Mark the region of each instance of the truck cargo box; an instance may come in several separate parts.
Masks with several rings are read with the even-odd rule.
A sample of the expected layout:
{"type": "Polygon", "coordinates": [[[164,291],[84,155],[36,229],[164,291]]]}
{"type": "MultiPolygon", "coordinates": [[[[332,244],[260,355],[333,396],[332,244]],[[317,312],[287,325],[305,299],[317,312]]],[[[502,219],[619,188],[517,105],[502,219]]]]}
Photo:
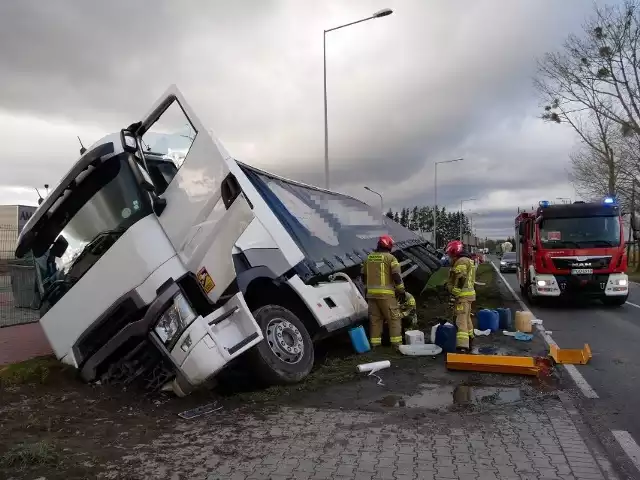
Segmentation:
{"type": "Polygon", "coordinates": [[[380,211],[355,198],[286,179],[239,162],[244,172],[304,253],[305,257],[297,272],[306,283],[314,283],[335,272],[352,268],[362,263],[366,257],[376,246],[378,237],[383,234],[390,234],[396,242],[394,253],[403,266],[403,276],[425,283],[440,266],[439,258],[433,245],[406,228],[390,219],[380,211]]]}

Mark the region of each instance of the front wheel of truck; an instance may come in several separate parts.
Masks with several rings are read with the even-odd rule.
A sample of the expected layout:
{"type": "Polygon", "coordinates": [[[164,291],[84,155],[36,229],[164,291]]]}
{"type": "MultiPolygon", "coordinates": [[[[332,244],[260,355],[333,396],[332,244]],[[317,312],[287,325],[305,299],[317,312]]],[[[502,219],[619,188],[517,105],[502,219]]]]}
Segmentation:
{"type": "Polygon", "coordinates": [[[264,340],[248,352],[253,366],[259,379],[268,384],[290,384],[299,382],[309,374],[314,364],[314,350],[312,340],[302,321],[288,309],[277,305],[267,305],[254,310],[253,315],[263,332],[264,340]]]}

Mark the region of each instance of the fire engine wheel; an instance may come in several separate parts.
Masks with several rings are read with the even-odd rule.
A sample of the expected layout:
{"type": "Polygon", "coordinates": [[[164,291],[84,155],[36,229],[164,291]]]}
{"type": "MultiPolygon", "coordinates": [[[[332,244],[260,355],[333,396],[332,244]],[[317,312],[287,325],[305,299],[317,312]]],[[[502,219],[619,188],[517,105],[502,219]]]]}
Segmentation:
{"type": "Polygon", "coordinates": [[[314,364],[314,352],[312,339],[301,320],[289,310],[277,305],[266,305],[253,312],[254,317],[262,330],[265,339],[248,352],[252,357],[252,363],[259,380],[271,385],[276,384],[290,384],[299,382],[309,374],[314,364]]]}
{"type": "Polygon", "coordinates": [[[529,279],[526,283],[525,286],[525,290],[526,290],[525,294],[527,302],[531,305],[535,305],[539,303],[539,299],[535,296],[533,294],[532,289],[532,285],[529,279]]]}

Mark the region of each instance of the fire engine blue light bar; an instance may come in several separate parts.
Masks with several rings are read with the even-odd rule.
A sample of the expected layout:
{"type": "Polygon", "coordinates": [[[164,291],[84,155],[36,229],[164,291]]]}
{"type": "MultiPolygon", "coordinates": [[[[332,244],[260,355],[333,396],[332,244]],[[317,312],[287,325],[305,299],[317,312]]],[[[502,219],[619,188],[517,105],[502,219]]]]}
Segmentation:
{"type": "Polygon", "coordinates": [[[604,202],[606,204],[613,204],[615,203],[615,199],[611,197],[605,197],[604,202]]]}
{"type": "Polygon", "coordinates": [[[539,205],[542,207],[548,207],[549,205],[549,201],[545,200],[543,200],[539,202],[539,205]]]}

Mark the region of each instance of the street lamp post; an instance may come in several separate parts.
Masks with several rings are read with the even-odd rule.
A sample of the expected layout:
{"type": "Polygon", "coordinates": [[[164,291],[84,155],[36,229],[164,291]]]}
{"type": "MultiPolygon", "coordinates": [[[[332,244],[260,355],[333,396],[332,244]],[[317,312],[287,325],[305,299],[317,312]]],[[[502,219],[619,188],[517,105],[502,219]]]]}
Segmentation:
{"type": "Polygon", "coordinates": [[[375,13],[369,17],[332,28],[324,30],[323,39],[323,54],[324,76],[324,145],[325,167],[325,186],[328,190],[330,186],[329,177],[328,139],[328,120],[327,93],[326,42],[326,34],[329,32],[350,26],[370,20],[387,16],[393,13],[392,9],[386,8],[375,13]]]}
{"type": "Polygon", "coordinates": [[[384,215],[384,209],[383,196],[378,192],[374,190],[367,186],[364,186],[364,189],[369,191],[379,196],[380,200],[381,210],[384,215]]]}
{"type": "Polygon", "coordinates": [[[451,163],[465,160],[462,158],[440,161],[435,162],[434,188],[434,199],[433,222],[433,242],[435,247],[437,248],[437,187],[437,168],[439,164],[451,163]]]}
{"type": "Polygon", "coordinates": [[[478,247],[477,242],[477,238],[474,233],[473,224],[473,217],[482,215],[481,213],[475,212],[471,212],[469,215],[470,224],[470,228],[471,234],[474,238],[473,237],[474,242],[474,246],[477,248],[478,247]]]}
{"type": "Polygon", "coordinates": [[[460,207],[460,240],[463,241],[463,204],[466,202],[478,200],[475,198],[467,198],[469,199],[465,199],[461,200],[460,207]]]}

